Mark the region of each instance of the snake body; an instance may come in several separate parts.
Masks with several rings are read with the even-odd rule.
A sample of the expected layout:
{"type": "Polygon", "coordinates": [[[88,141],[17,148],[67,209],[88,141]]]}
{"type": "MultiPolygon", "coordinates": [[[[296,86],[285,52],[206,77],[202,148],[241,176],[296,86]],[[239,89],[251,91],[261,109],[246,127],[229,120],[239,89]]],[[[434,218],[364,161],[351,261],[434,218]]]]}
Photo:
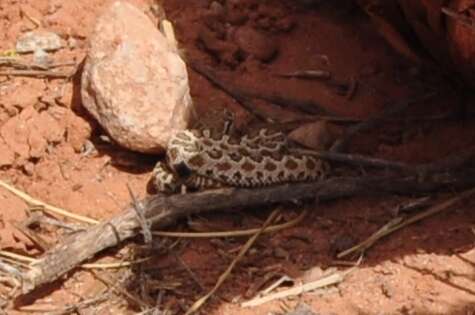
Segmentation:
{"type": "Polygon", "coordinates": [[[181,130],[169,140],[165,162],[159,162],[154,169],[151,182],[155,191],[166,192],[177,192],[182,185],[195,189],[200,189],[223,187],[242,187],[246,188],[259,187],[291,182],[315,181],[324,178],[326,171],[326,164],[315,156],[304,154],[299,154],[289,151],[285,135],[280,132],[273,132],[263,128],[253,134],[249,134],[239,137],[233,137],[227,134],[216,134],[209,130],[196,130],[181,130]]]}

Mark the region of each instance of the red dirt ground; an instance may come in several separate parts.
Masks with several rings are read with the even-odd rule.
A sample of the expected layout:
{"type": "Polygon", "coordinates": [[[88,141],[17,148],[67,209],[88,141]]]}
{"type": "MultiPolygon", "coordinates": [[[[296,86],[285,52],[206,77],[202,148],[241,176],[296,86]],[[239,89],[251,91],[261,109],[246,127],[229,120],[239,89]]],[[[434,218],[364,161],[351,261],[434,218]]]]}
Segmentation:
{"type": "MultiPolygon", "coordinates": [[[[313,280],[308,270],[317,275],[335,265],[334,251],[363,240],[393,217],[391,209],[409,199],[398,196],[382,196],[370,198],[354,198],[315,205],[287,206],[284,217],[290,220],[305,207],[312,213],[296,227],[262,237],[201,313],[216,315],[272,314],[304,301],[320,314],[474,314],[475,308],[474,202],[469,202],[408,227],[379,242],[366,253],[362,265],[335,288],[268,303],[252,309],[241,308],[238,303],[244,301],[270,269],[294,277],[296,282],[313,280]]],[[[430,116],[453,110],[457,99],[445,83],[434,75],[402,59],[380,38],[367,18],[356,9],[323,7],[305,10],[290,1],[263,1],[254,12],[244,11],[250,22],[268,25],[285,18],[295,23],[290,31],[275,31],[268,34],[278,45],[278,55],[266,64],[248,58],[232,69],[218,62],[197,43],[210,0],[171,1],[163,2],[168,19],[174,22],[178,39],[188,59],[212,65],[241,86],[316,101],[335,114],[365,118],[410,95],[421,95],[426,87],[438,91],[437,98],[411,109],[414,115],[430,116]],[[279,78],[270,75],[274,73],[316,68],[328,70],[341,83],[356,77],[359,83],[355,96],[349,99],[336,93],[334,88],[322,82],[279,78]]],[[[0,76],[0,134],[6,144],[0,143],[0,165],[16,156],[13,164],[1,167],[0,178],[40,200],[99,220],[108,218],[120,212],[130,201],[127,184],[142,198],[145,194],[145,186],[155,159],[129,152],[99,139],[102,132],[80,106],[78,77],[71,81],[0,76]],[[89,140],[98,147],[98,152],[86,155],[79,150],[89,140]],[[29,128],[38,128],[43,138],[32,135],[29,128]]],[[[158,253],[154,264],[147,264],[147,278],[159,280],[152,285],[156,293],[163,286],[163,304],[180,313],[213,286],[245,239],[197,240],[182,241],[166,253],[158,253]],[[206,290],[202,291],[177,261],[177,256],[189,266],[206,290]],[[175,289],[166,288],[179,281],[175,289]]],[[[28,16],[41,22],[43,28],[56,32],[64,39],[74,39],[75,44],[52,55],[56,63],[73,61],[80,64],[86,54],[86,43],[97,16],[110,1],[4,0],[0,4],[0,53],[12,49],[19,35],[36,27],[28,16]]],[[[348,151],[410,163],[428,162],[475,145],[475,125],[471,120],[447,120],[437,121],[389,123],[379,130],[358,136],[348,151]]],[[[39,313],[41,309],[58,310],[96,295],[104,286],[98,278],[118,278],[125,270],[105,272],[99,270],[71,272],[67,279],[46,288],[19,310],[7,310],[8,314],[39,313]]],[[[7,191],[0,189],[0,248],[32,256],[40,254],[31,241],[15,228],[15,223],[25,219],[27,205],[7,191]]],[[[188,222],[204,225],[208,229],[239,229],[260,226],[272,209],[251,209],[191,218],[188,222]]],[[[201,111],[224,106],[234,110],[242,122],[249,117],[237,103],[190,69],[189,74],[193,99],[201,111]]],[[[136,303],[118,290],[114,297],[101,304],[82,310],[82,314],[117,314],[133,314],[139,310],[136,303]]],[[[153,17],[149,8],[153,1],[135,0],[136,4],[153,17]]],[[[111,250],[102,261],[112,261],[106,257],[121,255],[111,250]]],[[[277,118],[288,117],[281,111],[272,111],[277,118]]]]}

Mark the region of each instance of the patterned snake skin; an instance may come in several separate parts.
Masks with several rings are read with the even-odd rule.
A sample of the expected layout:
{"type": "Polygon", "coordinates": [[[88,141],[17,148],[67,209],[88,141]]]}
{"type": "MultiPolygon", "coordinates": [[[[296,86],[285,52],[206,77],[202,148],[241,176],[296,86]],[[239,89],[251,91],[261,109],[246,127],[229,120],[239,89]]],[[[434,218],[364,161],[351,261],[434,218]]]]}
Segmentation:
{"type": "Polygon", "coordinates": [[[222,187],[242,187],[246,188],[259,187],[292,182],[315,181],[323,178],[327,171],[327,165],[319,159],[311,155],[293,153],[289,151],[285,135],[280,132],[273,132],[263,128],[253,134],[249,134],[239,137],[233,137],[225,133],[214,132],[209,129],[194,129],[178,132],[169,142],[166,157],[166,162],[159,162],[154,169],[150,183],[154,191],[169,193],[178,192],[182,186],[198,190],[222,187]]]}

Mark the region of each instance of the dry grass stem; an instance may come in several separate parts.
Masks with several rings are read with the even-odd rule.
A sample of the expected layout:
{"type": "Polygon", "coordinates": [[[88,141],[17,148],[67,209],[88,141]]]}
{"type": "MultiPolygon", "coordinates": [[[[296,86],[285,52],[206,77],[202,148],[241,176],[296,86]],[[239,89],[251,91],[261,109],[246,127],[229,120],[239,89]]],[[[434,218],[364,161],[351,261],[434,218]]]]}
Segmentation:
{"type": "Polygon", "coordinates": [[[184,315],[188,315],[195,312],[214,294],[231,273],[235,266],[242,258],[245,254],[251,247],[267,226],[276,218],[280,211],[277,210],[272,212],[263,225],[260,230],[251,237],[241,249],[239,253],[231,263],[225,271],[219,278],[217,282],[210,292],[201,298],[192,305],[187,311],[184,315]]]}
{"type": "Polygon", "coordinates": [[[462,193],[439,204],[432,207],[425,211],[406,219],[399,217],[392,220],[386,224],[368,238],[362,242],[349,249],[339,253],[336,258],[341,258],[349,255],[355,252],[363,252],[369,248],[382,238],[404,227],[428,217],[436,214],[440,212],[449,208],[455,204],[460,202],[470,197],[475,194],[475,187],[462,193]]]}
{"type": "Polygon", "coordinates": [[[36,70],[6,70],[4,71],[0,71],[0,76],[21,76],[26,77],[43,78],[62,79],[66,79],[72,77],[74,73],[68,73],[52,71],[36,70]]]}
{"type": "Polygon", "coordinates": [[[44,202],[34,198],[12,186],[3,181],[0,180],[0,186],[6,189],[15,195],[24,200],[28,204],[36,206],[40,206],[52,213],[78,221],[90,224],[95,224],[99,223],[99,221],[83,216],[75,214],[61,208],[50,205],[44,202]]]}
{"type": "Polygon", "coordinates": [[[345,272],[332,274],[321,279],[300,285],[294,287],[290,289],[267,295],[263,297],[259,297],[243,303],[240,305],[243,307],[254,307],[277,299],[281,299],[286,298],[290,296],[294,296],[328,286],[337,284],[343,281],[345,276],[354,269],[353,268],[345,272]]]}
{"type": "MultiPolygon", "coordinates": [[[[260,228],[256,228],[252,229],[231,231],[211,232],[179,232],[157,231],[151,232],[155,236],[169,237],[184,238],[214,238],[237,237],[253,235],[262,229],[260,228]]],[[[292,220],[288,222],[280,224],[274,225],[269,226],[262,231],[262,233],[270,233],[278,231],[289,228],[298,224],[304,219],[308,212],[307,210],[303,210],[301,214],[292,220]]]]}
{"type": "MultiPolygon", "coordinates": [[[[129,267],[133,265],[139,264],[149,260],[151,257],[143,258],[131,261],[125,261],[110,263],[90,263],[82,264],[80,268],[87,269],[115,269],[129,267]]],[[[34,264],[40,260],[22,255],[17,254],[3,250],[0,250],[0,256],[9,258],[13,260],[25,263],[34,264]]]]}

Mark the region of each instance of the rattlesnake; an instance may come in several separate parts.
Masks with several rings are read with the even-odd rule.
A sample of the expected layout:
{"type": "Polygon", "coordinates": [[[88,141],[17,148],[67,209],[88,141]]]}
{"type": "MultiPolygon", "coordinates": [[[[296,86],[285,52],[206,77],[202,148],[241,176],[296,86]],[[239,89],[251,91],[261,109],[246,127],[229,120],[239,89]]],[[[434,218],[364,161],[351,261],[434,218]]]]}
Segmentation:
{"type": "Polygon", "coordinates": [[[166,162],[158,162],[154,169],[149,183],[154,191],[165,192],[177,192],[182,185],[194,189],[202,189],[232,186],[248,188],[266,186],[282,183],[319,180],[325,176],[327,167],[323,161],[311,155],[295,153],[289,150],[286,137],[282,132],[275,132],[265,129],[239,137],[225,133],[215,132],[211,129],[190,129],[179,132],[170,139],[167,150],[166,162]]]}

